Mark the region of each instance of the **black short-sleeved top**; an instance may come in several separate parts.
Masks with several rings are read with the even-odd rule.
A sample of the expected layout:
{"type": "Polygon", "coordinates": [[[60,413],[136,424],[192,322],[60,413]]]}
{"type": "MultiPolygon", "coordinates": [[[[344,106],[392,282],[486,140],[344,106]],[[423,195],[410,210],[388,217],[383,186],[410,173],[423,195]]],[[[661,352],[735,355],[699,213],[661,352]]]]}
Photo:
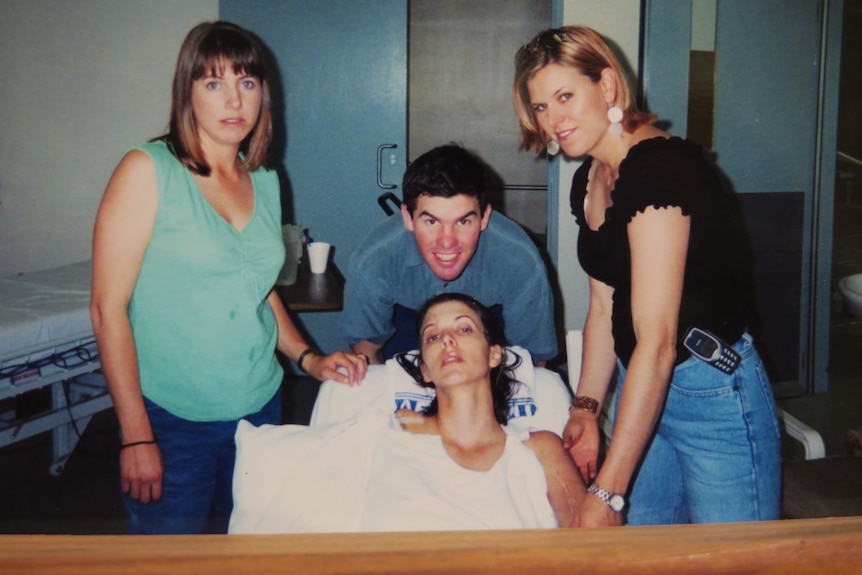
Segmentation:
{"type": "Polygon", "coordinates": [[[574,174],[570,198],[572,210],[579,226],[578,257],[583,268],[591,277],[613,287],[612,329],[616,354],[627,367],[636,343],[632,321],[631,298],[631,254],[626,227],[634,216],[648,207],[679,207],[684,215],[692,217],[681,304],[678,321],[677,365],[690,356],[680,341],[689,327],[696,326],[710,331],[729,343],[735,343],[745,330],[751,311],[750,248],[732,195],[724,192],[717,174],[704,157],[702,149],[692,142],[675,137],[669,138],[658,137],[640,142],[631,148],[619,168],[619,175],[611,195],[612,205],[606,210],[604,223],[595,231],[589,228],[584,215],[584,201],[592,158],[588,158],[574,174]]]}

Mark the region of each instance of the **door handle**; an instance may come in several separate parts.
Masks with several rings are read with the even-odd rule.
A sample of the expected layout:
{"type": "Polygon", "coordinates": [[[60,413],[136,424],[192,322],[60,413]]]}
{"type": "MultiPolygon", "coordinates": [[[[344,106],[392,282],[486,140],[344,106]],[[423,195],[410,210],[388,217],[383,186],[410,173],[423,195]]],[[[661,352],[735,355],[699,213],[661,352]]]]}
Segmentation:
{"type": "Polygon", "coordinates": [[[396,211],[400,210],[401,203],[397,196],[391,192],[385,192],[379,196],[377,200],[380,206],[388,216],[394,215],[396,211]],[[395,206],[394,209],[388,204],[391,202],[395,206]]]}
{"type": "Polygon", "coordinates": [[[397,148],[397,144],[381,144],[377,150],[377,185],[382,189],[393,189],[397,188],[397,184],[383,184],[382,177],[383,152],[388,149],[392,149],[397,148]]]}

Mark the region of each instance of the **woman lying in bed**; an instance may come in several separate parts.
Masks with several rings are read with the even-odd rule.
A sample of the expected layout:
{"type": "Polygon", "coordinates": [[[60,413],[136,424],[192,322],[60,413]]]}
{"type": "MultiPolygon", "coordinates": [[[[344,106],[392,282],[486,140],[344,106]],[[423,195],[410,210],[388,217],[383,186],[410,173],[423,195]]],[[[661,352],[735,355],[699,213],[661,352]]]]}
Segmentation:
{"type": "Polygon", "coordinates": [[[436,387],[436,399],[422,415],[406,409],[393,414],[377,414],[320,428],[244,429],[238,435],[239,457],[234,485],[236,507],[231,522],[232,533],[343,531],[399,531],[573,527],[578,525],[578,510],[586,489],[570,457],[562,450],[560,438],[550,431],[540,431],[516,436],[505,431],[509,399],[517,383],[512,374],[520,358],[506,356],[504,335],[489,310],[467,295],[449,293],[430,299],[420,311],[420,353],[402,357],[399,363],[423,385],[436,387]],[[282,458],[284,473],[276,473],[265,462],[282,458]],[[263,447],[266,452],[257,451],[254,467],[250,450],[263,447]]]}

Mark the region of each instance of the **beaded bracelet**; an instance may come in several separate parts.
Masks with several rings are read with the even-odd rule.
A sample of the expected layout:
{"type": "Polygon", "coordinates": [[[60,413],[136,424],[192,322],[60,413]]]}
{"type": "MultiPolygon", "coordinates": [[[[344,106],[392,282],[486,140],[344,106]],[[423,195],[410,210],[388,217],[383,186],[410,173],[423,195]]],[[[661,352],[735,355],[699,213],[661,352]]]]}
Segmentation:
{"type": "Polygon", "coordinates": [[[569,409],[570,412],[576,409],[586,411],[592,414],[596,413],[598,409],[598,402],[596,399],[585,396],[575,396],[569,409]]]}

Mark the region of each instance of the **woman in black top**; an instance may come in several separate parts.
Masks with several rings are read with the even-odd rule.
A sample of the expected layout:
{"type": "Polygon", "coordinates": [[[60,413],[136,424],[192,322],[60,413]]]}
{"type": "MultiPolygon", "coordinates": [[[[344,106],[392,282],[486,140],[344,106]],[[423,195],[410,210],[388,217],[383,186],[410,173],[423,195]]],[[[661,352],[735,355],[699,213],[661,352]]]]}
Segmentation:
{"type": "Polygon", "coordinates": [[[697,146],[653,127],[655,117],[638,110],[622,67],[600,35],[589,28],[570,26],[541,32],[516,55],[514,100],[522,131],[522,148],[586,159],[572,180],[571,207],[580,228],[578,248],[579,261],[590,277],[590,306],[584,329],[584,350],[579,385],[563,440],[596,497],[586,499],[581,514],[582,525],[620,525],[625,507],[629,524],[736,521],[778,518],[780,494],[780,434],[770,384],[746,328],[751,313],[744,303],[750,294],[745,269],[737,255],[744,252],[744,235],[735,228],[717,177],[697,146]],[[619,374],[614,434],[601,469],[597,469],[599,437],[597,418],[616,367],[619,374]],[[685,340],[707,357],[717,354],[722,361],[710,363],[691,355],[685,340]]]}

